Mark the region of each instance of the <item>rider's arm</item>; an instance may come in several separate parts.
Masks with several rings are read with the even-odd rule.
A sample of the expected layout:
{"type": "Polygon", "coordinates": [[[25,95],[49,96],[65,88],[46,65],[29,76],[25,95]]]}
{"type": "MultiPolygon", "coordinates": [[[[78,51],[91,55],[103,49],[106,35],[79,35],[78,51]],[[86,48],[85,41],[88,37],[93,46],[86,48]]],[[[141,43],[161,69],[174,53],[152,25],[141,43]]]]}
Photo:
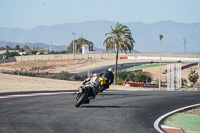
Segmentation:
{"type": "Polygon", "coordinates": [[[106,72],[102,72],[98,75],[101,77],[102,77],[102,75],[106,72]]]}
{"type": "Polygon", "coordinates": [[[83,85],[84,85],[90,81],[90,78],[87,78],[87,79],[83,81],[83,85]]]}
{"type": "Polygon", "coordinates": [[[112,75],[112,79],[111,77],[109,84],[110,86],[112,84],[114,79],[114,75],[112,75]]]}

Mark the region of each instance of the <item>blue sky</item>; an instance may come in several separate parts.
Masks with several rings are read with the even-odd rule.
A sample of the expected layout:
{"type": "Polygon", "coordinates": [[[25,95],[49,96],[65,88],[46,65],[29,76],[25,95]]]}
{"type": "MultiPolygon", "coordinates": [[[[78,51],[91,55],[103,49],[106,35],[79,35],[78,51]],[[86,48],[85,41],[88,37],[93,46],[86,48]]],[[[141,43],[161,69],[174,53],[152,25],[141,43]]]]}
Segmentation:
{"type": "Polygon", "coordinates": [[[177,22],[186,23],[193,23],[200,22],[200,0],[0,0],[0,27],[24,28],[25,29],[32,28],[41,25],[51,25],[69,23],[75,23],[87,21],[98,20],[105,20],[119,22],[123,23],[132,22],[136,22],[153,23],[159,21],[164,21],[169,20],[177,22]]]}

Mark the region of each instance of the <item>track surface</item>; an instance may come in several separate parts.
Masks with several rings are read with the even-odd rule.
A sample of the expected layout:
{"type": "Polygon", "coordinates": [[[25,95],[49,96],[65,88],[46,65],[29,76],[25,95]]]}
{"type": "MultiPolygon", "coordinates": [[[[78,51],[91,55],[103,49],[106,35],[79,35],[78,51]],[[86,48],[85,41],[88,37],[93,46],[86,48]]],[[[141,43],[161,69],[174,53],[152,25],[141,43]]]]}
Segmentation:
{"type": "Polygon", "coordinates": [[[200,103],[200,92],[170,92],[148,91],[137,91],[132,92],[124,91],[114,91],[112,92],[105,92],[97,96],[90,104],[84,105],[79,108],[74,107],[75,98],[75,94],[65,94],[46,96],[22,97],[6,99],[0,99],[0,132],[3,133],[53,133],[89,133],[91,132],[98,133],[157,133],[153,126],[154,121],[160,116],[166,113],[175,109],[193,104],[200,103]]]}
{"type": "MultiPolygon", "coordinates": [[[[130,63],[118,64],[117,67],[118,65],[118,70],[121,70],[129,68],[136,66],[146,65],[147,64],[152,64],[149,62],[136,62],[134,63],[130,63]]],[[[112,68],[114,72],[115,70],[115,65],[109,65],[111,66],[107,66],[93,70],[92,69],[92,73],[100,73],[104,71],[108,70],[108,68],[112,68]]],[[[159,62],[155,62],[153,63],[157,63],[159,62]]]]}

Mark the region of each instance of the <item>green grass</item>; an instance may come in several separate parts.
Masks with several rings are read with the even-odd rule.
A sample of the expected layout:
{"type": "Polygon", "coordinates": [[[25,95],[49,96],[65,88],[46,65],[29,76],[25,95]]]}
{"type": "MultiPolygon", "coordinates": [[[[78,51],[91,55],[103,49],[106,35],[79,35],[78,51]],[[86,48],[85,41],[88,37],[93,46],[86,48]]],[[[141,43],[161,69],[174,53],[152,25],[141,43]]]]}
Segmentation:
{"type": "Polygon", "coordinates": [[[109,66],[111,65],[104,65],[106,66],[102,66],[89,69],[81,71],[79,72],[87,72],[89,70],[90,71],[94,70],[105,67],[109,66]]]}
{"type": "Polygon", "coordinates": [[[180,88],[179,91],[197,91],[197,89],[193,88],[180,88]]]}
{"type": "MultiPolygon", "coordinates": [[[[125,69],[123,70],[129,71],[137,69],[141,69],[145,68],[156,67],[160,65],[158,64],[148,64],[146,65],[138,66],[125,69]]],[[[168,64],[172,64],[170,63],[162,63],[161,66],[164,66],[168,64]]],[[[183,62],[185,63],[181,63],[184,64],[192,64],[189,62],[183,62]]]]}
{"type": "Polygon", "coordinates": [[[180,128],[186,132],[184,133],[200,133],[200,117],[198,116],[188,114],[184,113],[177,113],[167,118],[164,122],[165,125],[171,126],[175,127],[180,128]]]}
{"type": "MultiPolygon", "coordinates": [[[[156,67],[160,65],[158,64],[148,64],[146,65],[138,66],[125,69],[122,70],[131,71],[132,70],[145,68],[156,67]]],[[[89,69],[89,70],[90,71],[94,70],[108,66],[111,66],[109,65],[104,65],[106,66],[102,66],[94,68],[89,69]]],[[[171,63],[162,63],[161,66],[165,66],[166,65],[171,63]]],[[[188,62],[184,63],[181,64],[192,64],[188,62]]],[[[83,70],[85,71],[81,71],[79,72],[84,72],[88,71],[88,70],[83,70]]]]}
{"type": "Polygon", "coordinates": [[[184,62],[181,64],[193,64],[190,62],[184,62]]]}
{"type": "MultiPolygon", "coordinates": [[[[145,68],[156,67],[160,65],[158,64],[148,64],[146,65],[139,66],[128,68],[129,69],[125,69],[123,70],[130,71],[136,69],[141,69],[145,68]]],[[[167,63],[162,63],[161,66],[167,65],[167,63]]]]}

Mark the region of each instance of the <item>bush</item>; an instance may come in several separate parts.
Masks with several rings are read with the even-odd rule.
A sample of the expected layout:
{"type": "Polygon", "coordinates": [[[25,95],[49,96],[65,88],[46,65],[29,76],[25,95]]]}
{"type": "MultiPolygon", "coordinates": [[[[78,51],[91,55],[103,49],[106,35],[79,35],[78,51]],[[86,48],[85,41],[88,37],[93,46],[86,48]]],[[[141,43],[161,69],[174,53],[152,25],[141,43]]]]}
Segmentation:
{"type": "Polygon", "coordinates": [[[63,71],[58,74],[58,79],[63,80],[68,80],[70,77],[70,72],[66,71],[63,71]]]}
{"type": "Polygon", "coordinates": [[[22,72],[22,76],[28,76],[35,77],[37,75],[34,73],[30,73],[32,72],[24,71],[26,72],[22,72]]]}
{"type": "Polygon", "coordinates": [[[118,71],[117,74],[118,79],[124,81],[134,81],[135,75],[135,74],[130,72],[124,71],[118,71]]]}
{"type": "MultiPolygon", "coordinates": [[[[157,79],[153,82],[156,84],[159,84],[159,79],[157,79]]],[[[162,84],[163,84],[162,80],[161,83],[162,84]]]]}
{"type": "Polygon", "coordinates": [[[123,79],[117,78],[116,85],[123,85],[123,82],[125,81],[121,80],[123,79]]]}
{"type": "Polygon", "coordinates": [[[9,57],[20,56],[17,52],[7,52],[5,53],[1,55],[0,54],[0,59],[3,59],[3,56],[5,56],[5,59],[8,59],[9,57]]]}
{"type": "Polygon", "coordinates": [[[37,75],[35,74],[27,71],[23,72],[21,69],[21,71],[17,70],[15,71],[13,71],[12,74],[15,75],[29,76],[34,77],[37,75]]]}
{"type": "Polygon", "coordinates": [[[131,72],[123,71],[119,71],[117,74],[118,81],[117,82],[121,83],[121,81],[130,81],[139,82],[143,82],[147,83],[145,82],[151,82],[152,80],[152,76],[148,73],[144,73],[146,72],[139,71],[135,74],[131,72]]]}
{"type": "Polygon", "coordinates": [[[193,83],[192,86],[196,83],[199,77],[198,73],[194,70],[191,70],[188,76],[189,81],[193,83]]]}
{"type": "Polygon", "coordinates": [[[16,70],[17,71],[13,71],[12,74],[14,75],[18,75],[20,71],[16,70]]]}
{"type": "Polygon", "coordinates": [[[77,81],[82,81],[87,78],[87,75],[83,74],[75,73],[76,74],[71,74],[70,79],[70,80],[77,81]]]}
{"type": "Polygon", "coordinates": [[[149,73],[141,72],[143,71],[138,71],[135,75],[134,81],[137,82],[144,82],[144,83],[148,82],[148,83],[152,81],[152,78],[150,74],[149,73]]]}
{"type": "Polygon", "coordinates": [[[185,78],[181,78],[182,87],[183,86],[185,86],[187,84],[187,80],[185,78]]]}

